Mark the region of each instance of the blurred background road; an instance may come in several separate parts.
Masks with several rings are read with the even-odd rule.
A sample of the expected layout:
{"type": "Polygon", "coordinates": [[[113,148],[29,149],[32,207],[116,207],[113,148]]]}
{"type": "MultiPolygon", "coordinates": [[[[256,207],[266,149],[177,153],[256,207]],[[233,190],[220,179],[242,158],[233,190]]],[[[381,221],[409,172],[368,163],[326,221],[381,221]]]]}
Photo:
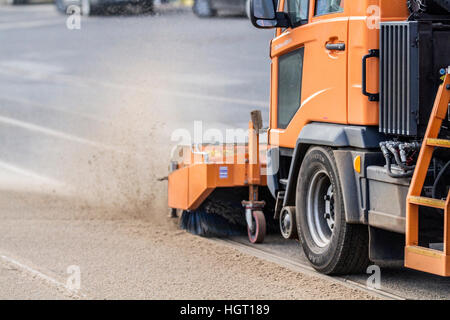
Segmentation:
{"type": "MultiPolygon", "coordinates": [[[[198,19],[189,8],[167,4],[156,7],[153,15],[118,14],[81,17],[80,30],[69,30],[66,25],[67,17],[58,12],[53,4],[0,6],[0,298],[299,298],[371,298],[365,293],[287,271],[274,264],[259,261],[232,250],[186,234],[167,221],[166,184],[158,180],[165,177],[173,146],[180,141],[177,133],[184,129],[192,134],[194,121],[202,120],[204,129],[246,128],[250,110],[262,109],[264,121],[268,121],[270,66],[268,44],[274,32],[255,30],[245,17],[229,15],[210,19],[198,19]],[[68,292],[64,287],[69,265],[79,266],[82,274],[81,293],[68,292]]],[[[382,285],[394,293],[410,298],[450,298],[450,281],[405,270],[383,270],[382,285]]],[[[304,261],[298,245],[275,237],[265,245],[265,249],[304,261]]],[[[362,275],[351,279],[364,283],[368,276],[362,275]]]]}

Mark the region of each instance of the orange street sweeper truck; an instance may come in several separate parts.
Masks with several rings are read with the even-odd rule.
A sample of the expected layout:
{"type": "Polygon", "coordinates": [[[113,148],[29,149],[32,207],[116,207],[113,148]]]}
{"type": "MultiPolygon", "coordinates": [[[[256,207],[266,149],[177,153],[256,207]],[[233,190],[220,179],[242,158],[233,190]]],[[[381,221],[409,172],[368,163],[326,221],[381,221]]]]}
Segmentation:
{"type": "Polygon", "coordinates": [[[178,158],[172,162],[168,191],[169,206],[173,215],[182,211],[181,226],[191,232],[205,236],[228,236],[245,230],[252,243],[262,242],[266,233],[274,229],[287,239],[297,239],[309,261],[316,270],[326,274],[344,274],[364,271],[370,261],[377,263],[404,261],[406,267],[443,276],[450,276],[450,109],[450,0],[279,0],[253,0],[251,4],[251,18],[253,25],[259,28],[275,28],[275,36],[270,44],[271,78],[270,117],[266,143],[260,143],[259,138],[263,126],[260,111],[252,112],[247,141],[243,144],[208,145],[204,144],[179,148],[178,158]]]}

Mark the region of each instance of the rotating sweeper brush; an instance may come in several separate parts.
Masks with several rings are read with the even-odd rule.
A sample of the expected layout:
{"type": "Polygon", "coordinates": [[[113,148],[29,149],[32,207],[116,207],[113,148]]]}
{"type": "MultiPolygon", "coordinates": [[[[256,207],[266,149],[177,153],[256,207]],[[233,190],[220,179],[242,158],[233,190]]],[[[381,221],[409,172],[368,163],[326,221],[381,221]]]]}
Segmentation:
{"type": "Polygon", "coordinates": [[[259,145],[259,133],[262,127],[261,113],[254,110],[249,126],[248,144],[200,145],[184,147],[180,148],[178,154],[180,159],[173,164],[172,171],[169,176],[169,206],[173,212],[181,210],[180,226],[191,233],[208,237],[228,237],[247,233],[250,241],[254,243],[262,242],[269,227],[270,213],[264,214],[265,202],[260,200],[260,195],[265,196],[266,177],[264,173],[266,169],[266,145],[259,145]]]}
{"type": "Polygon", "coordinates": [[[246,190],[232,189],[217,189],[202,203],[198,209],[190,211],[184,209],[180,221],[180,227],[188,232],[205,237],[230,237],[245,234],[246,228],[246,221],[242,212],[243,208],[240,199],[246,196],[246,190]]]}

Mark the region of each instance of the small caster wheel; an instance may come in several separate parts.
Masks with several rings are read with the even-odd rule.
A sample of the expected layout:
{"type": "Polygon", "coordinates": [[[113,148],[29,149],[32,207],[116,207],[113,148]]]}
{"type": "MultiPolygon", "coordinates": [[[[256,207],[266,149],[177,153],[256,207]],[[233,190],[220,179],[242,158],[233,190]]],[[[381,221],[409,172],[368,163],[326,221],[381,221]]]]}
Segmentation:
{"type": "Polygon", "coordinates": [[[173,218],[174,219],[179,217],[178,212],[178,210],[174,208],[169,208],[169,212],[168,216],[169,218],[173,218]]]}
{"type": "Polygon", "coordinates": [[[252,227],[248,226],[248,233],[249,241],[252,243],[262,243],[264,240],[266,233],[266,222],[265,217],[262,211],[253,211],[252,214],[252,227]]]}
{"type": "Polygon", "coordinates": [[[295,215],[295,207],[284,207],[281,212],[280,214],[279,221],[280,229],[282,236],[286,239],[298,239],[297,227],[295,215]]]}

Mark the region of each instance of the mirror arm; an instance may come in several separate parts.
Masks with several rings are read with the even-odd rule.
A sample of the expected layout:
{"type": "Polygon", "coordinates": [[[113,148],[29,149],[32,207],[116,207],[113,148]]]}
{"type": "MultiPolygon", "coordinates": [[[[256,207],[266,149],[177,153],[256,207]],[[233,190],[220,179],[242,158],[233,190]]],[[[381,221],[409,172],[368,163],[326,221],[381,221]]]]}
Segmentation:
{"type": "Polygon", "coordinates": [[[285,12],[276,12],[277,27],[287,28],[291,28],[292,26],[292,24],[289,15],[285,12]]]}

